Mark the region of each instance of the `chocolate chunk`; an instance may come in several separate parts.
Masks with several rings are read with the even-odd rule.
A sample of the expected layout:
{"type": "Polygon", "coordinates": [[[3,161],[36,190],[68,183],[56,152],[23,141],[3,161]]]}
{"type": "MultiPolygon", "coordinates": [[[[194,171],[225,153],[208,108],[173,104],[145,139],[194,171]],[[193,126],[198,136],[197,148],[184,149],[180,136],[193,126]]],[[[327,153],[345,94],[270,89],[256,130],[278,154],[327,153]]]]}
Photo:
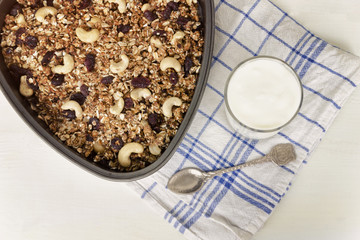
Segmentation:
{"type": "Polygon", "coordinates": [[[170,75],[169,79],[171,84],[174,85],[176,85],[178,81],[179,77],[178,79],[178,74],[176,72],[172,72],[170,75]]]}
{"type": "Polygon", "coordinates": [[[51,84],[55,86],[59,86],[63,84],[65,79],[64,80],[65,76],[66,75],[60,74],[55,74],[51,80],[51,84]]]}
{"type": "Polygon", "coordinates": [[[77,102],[81,105],[83,105],[86,100],[86,97],[80,92],[76,92],[78,93],[75,93],[70,96],[70,100],[76,101],[77,102]]]}
{"type": "Polygon", "coordinates": [[[83,95],[86,97],[89,95],[89,87],[87,85],[83,84],[82,86],[81,84],[80,91],[82,94],[83,95]]]}
{"type": "Polygon", "coordinates": [[[144,17],[148,20],[152,22],[153,21],[159,17],[152,11],[146,10],[144,13],[144,17]]]}
{"type": "Polygon", "coordinates": [[[49,64],[55,53],[54,51],[48,51],[44,56],[41,62],[42,66],[47,66],[49,64]]]}
{"type": "Polygon", "coordinates": [[[107,77],[103,77],[101,80],[101,83],[105,85],[110,85],[113,81],[114,77],[112,76],[105,76],[107,77]]]}
{"type": "Polygon", "coordinates": [[[90,118],[89,121],[89,125],[90,125],[92,130],[99,130],[100,128],[100,122],[98,118],[94,117],[92,118],[90,118]]]}
{"type": "Polygon", "coordinates": [[[76,118],[76,116],[75,111],[71,110],[63,110],[62,113],[64,117],[70,120],[72,120],[76,118]]]}
{"type": "Polygon", "coordinates": [[[140,76],[140,77],[133,78],[131,82],[132,86],[136,88],[144,88],[148,87],[151,83],[149,79],[145,77],[140,76]]]}
{"type": "Polygon", "coordinates": [[[111,142],[111,147],[115,150],[117,151],[121,149],[124,145],[124,143],[122,139],[118,137],[116,137],[112,139],[111,142]]]}
{"type": "Polygon", "coordinates": [[[29,48],[33,49],[37,46],[38,42],[38,39],[35,37],[30,35],[25,38],[25,43],[29,48]]]}
{"type": "Polygon", "coordinates": [[[84,64],[87,69],[88,72],[90,72],[94,70],[96,61],[95,60],[96,56],[93,54],[87,54],[85,60],[84,64]]]}
{"type": "Polygon", "coordinates": [[[124,98],[124,105],[125,109],[129,109],[133,107],[134,107],[134,103],[132,99],[130,98],[124,98]]]}

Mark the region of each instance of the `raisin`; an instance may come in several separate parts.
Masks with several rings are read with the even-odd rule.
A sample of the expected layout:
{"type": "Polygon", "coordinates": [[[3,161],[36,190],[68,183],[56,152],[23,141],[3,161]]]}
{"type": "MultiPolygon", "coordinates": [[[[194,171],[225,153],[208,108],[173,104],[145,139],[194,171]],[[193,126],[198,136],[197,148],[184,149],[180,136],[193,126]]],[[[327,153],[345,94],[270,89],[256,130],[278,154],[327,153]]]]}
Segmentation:
{"type": "Polygon", "coordinates": [[[47,66],[49,64],[55,53],[54,51],[48,51],[44,56],[41,62],[42,66],[47,66]]]}
{"type": "Polygon", "coordinates": [[[16,16],[20,13],[22,13],[22,5],[21,5],[18,3],[16,3],[16,5],[15,3],[10,11],[10,15],[12,16],[16,16]]]}
{"type": "Polygon", "coordinates": [[[89,87],[88,86],[83,84],[82,86],[81,84],[80,91],[82,94],[83,95],[86,97],[89,95],[89,87]]]}
{"type": "Polygon", "coordinates": [[[168,20],[166,19],[170,19],[170,18],[172,11],[177,11],[178,9],[178,4],[176,2],[172,1],[168,3],[164,11],[163,12],[163,19],[168,20]]]}
{"type": "Polygon", "coordinates": [[[89,121],[89,125],[90,125],[92,130],[99,130],[100,128],[100,122],[98,118],[94,117],[92,118],[90,118],[89,121]]]}
{"type": "Polygon", "coordinates": [[[83,9],[87,8],[92,5],[92,1],[90,0],[82,0],[82,1],[79,6],[79,9],[83,9]]]}
{"type": "Polygon", "coordinates": [[[191,68],[192,68],[193,64],[193,62],[191,58],[192,57],[187,56],[185,59],[184,64],[185,77],[188,76],[189,73],[191,68]]]}
{"type": "Polygon", "coordinates": [[[46,0],[47,4],[47,6],[54,6],[53,1],[55,0],[46,0]]]}
{"type": "Polygon", "coordinates": [[[89,72],[93,71],[95,67],[95,62],[96,64],[95,60],[96,56],[93,54],[87,54],[85,60],[84,64],[87,69],[88,73],[89,72]]]}
{"type": "Polygon", "coordinates": [[[116,137],[112,139],[111,142],[111,146],[114,150],[119,151],[124,145],[124,143],[122,139],[118,137],[116,137]]]}
{"type": "Polygon", "coordinates": [[[33,78],[33,76],[32,72],[28,69],[27,69],[20,67],[16,64],[11,64],[9,67],[10,72],[14,78],[18,81],[20,80],[21,76],[22,76],[26,75],[28,79],[29,78],[33,78]]]}
{"type": "Polygon", "coordinates": [[[155,30],[153,33],[154,36],[166,37],[167,33],[166,35],[166,31],[162,30],[155,30]]]}
{"type": "Polygon", "coordinates": [[[37,46],[38,42],[38,39],[35,37],[30,35],[25,38],[25,43],[29,48],[33,49],[37,46]]]}
{"type": "Polygon", "coordinates": [[[176,72],[172,72],[170,75],[169,79],[171,84],[174,85],[176,85],[178,81],[179,77],[178,79],[178,74],[176,72]]]}
{"type": "Polygon", "coordinates": [[[15,33],[16,39],[15,43],[16,45],[20,45],[24,42],[20,39],[22,35],[23,34],[26,32],[26,29],[22,27],[18,29],[15,33]]]}
{"type": "Polygon", "coordinates": [[[153,21],[159,17],[152,11],[146,10],[144,13],[145,18],[150,21],[152,22],[153,21]]]}
{"type": "Polygon", "coordinates": [[[169,6],[172,10],[173,11],[177,11],[179,6],[177,5],[179,4],[173,1],[170,2],[166,5],[169,6]]]}
{"type": "Polygon", "coordinates": [[[35,91],[39,89],[38,83],[32,78],[32,82],[29,81],[29,78],[26,79],[27,84],[31,89],[35,91]]]}
{"type": "Polygon", "coordinates": [[[133,107],[134,105],[134,103],[132,99],[130,98],[124,98],[124,105],[125,109],[129,109],[133,107]]]}
{"type": "Polygon", "coordinates": [[[38,7],[42,6],[42,1],[40,0],[30,0],[29,2],[31,3],[30,7],[34,9],[36,8],[40,8],[38,7]]]}
{"type": "Polygon", "coordinates": [[[171,19],[170,18],[172,12],[172,8],[167,5],[165,9],[162,13],[162,18],[165,20],[171,19]]]}
{"type": "Polygon", "coordinates": [[[103,77],[101,80],[101,83],[105,85],[110,85],[113,81],[114,77],[112,76],[105,76],[107,77],[103,77]]]}
{"type": "Polygon", "coordinates": [[[76,118],[76,116],[75,111],[71,110],[63,110],[62,113],[64,117],[70,120],[72,120],[76,118]]]}
{"type": "Polygon", "coordinates": [[[65,79],[65,75],[61,74],[55,74],[51,80],[51,84],[55,86],[59,86],[63,84],[65,79]]]}
{"type": "Polygon", "coordinates": [[[86,141],[91,142],[95,141],[94,140],[93,137],[89,134],[86,134],[86,141]]]}
{"type": "Polygon", "coordinates": [[[161,125],[163,120],[162,119],[160,115],[156,113],[152,113],[148,115],[148,122],[152,129],[153,129],[160,126],[161,125]]]}
{"type": "Polygon", "coordinates": [[[132,86],[136,88],[145,88],[149,86],[151,82],[150,81],[149,79],[141,76],[139,77],[133,78],[131,82],[132,86]]]}
{"type": "Polygon", "coordinates": [[[124,24],[120,24],[117,28],[118,33],[119,32],[122,32],[124,34],[128,33],[130,31],[131,27],[129,24],[123,25],[124,24]]]}
{"type": "Polygon", "coordinates": [[[70,96],[70,100],[76,101],[77,102],[81,105],[83,105],[86,100],[86,97],[80,92],[76,92],[78,93],[75,93],[70,96]]]}
{"type": "Polygon", "coordinates": [[[177,24],[185,28],[185,27],[190,20],[188,18],[181,16],[179,16],[177,20],[177,24]]]}
{"type": "Polygon", "coordinates": [[[13,53],[13,48],[11,47],[9,47],[5,49],[5,54],[9,55],[13,53]]]}

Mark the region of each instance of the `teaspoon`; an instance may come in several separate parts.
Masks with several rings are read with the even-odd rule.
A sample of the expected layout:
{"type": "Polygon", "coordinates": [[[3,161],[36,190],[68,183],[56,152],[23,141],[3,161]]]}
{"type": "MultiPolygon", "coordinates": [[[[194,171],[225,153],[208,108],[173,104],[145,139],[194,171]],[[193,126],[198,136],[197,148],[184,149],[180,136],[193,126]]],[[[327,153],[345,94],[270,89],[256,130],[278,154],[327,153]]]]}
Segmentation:
{"type": "Polygon", "coordinates": [[[280,166],[288,163],[296,159],[296,155],[292,144],[279,144],[274,146],[268,154],[263,157],[232,167],[209,172],[205,172],[199,169],[195,168],[186,168],[181,170],[173,175],[169,180],[167,186],[170,190],[176,193],[188,194],[195,192],[201,188],[208,180],[216,176],[220,175],[247,167],[262,163],[271,161],[280,166]]]}

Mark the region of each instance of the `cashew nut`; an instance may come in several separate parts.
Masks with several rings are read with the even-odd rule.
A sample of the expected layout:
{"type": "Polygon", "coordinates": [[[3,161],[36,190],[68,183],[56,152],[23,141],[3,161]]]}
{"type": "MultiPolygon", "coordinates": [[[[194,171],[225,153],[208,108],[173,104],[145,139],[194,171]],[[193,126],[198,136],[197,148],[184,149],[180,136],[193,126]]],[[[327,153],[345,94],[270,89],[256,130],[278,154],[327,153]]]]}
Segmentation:
{"type": "Polygon", "coordinates": [[[19,25],[25,25],[26,23],[25,18],[23,14],[18,14],[18,15],[15,20],[16,24],[19,25]]]}
{"type": "Polygon", "coordinates": [[[115,115],[119,115],[122,111],[124,107],[124,100],[125,99],[121,98],[117,101],[116,101],[115,105],[111,107],[110,108],[110,113],[114,114],[115,115]]]}
{"type": "Polygon", "coordinates": [[[152,9],[151,5],[147,3],[143,5],[141,9],[142,12],[149,11],[152,9]]]}
{"type": "Polygon", "coordinates": [[[171,44],[174,45],[178,42],[176,41],[183,39],[185,37],[185,33],[181,31],[177,31],[173,36],[172,41],[171,39],[171,44]]]}
{"type": "Polygon", "coordinates": [[[58,65],[53,67],[52,70],[53,73],[62,74],[66,74],[71,72],[74,68],[75,63],[74,62],[73,57],[69,54],[65,53],[64,58],[63,56],[64,65],[58,65]]]}
{"type": "Polygon", "coordinates": [[[121,55],[121,61],[117,62],[114,62],[112,59],[110,62],[110,71],[113,73],[121,73],[125,71],[129,64],[129,58],[125,55],[121,55]]]}
{"type": "Polygon", "coordinates": [[[129,167],[131,164],[130,155],[133,153],[141,153],[144,151],[144,147],[141,144],[137,143],[128,143],[124,145],[119,152],[118,157],[119,164],[123,167],[129,167]]]}
{"type": "Polygon", "coordinates": [[[186,3],[190,6],[193,4],[191,3],[195,3],[196,5],[197,1],[198,0],[186,0],[186,3]]]}
{"type": "Polygon", "coordinates": [[[57,9],[53,7],[43,7],[39,9],[38,9],[35,14],[35,18],[40,22],[45,22],[45,18],[47,15],[51,15],[55,16],[57,13],[57,9]]]}
{"type": "Polygon", "coordinates": [[[98,142],[97,142],[93,144],[93,148],[96,153],[101,153],[105,151],[105,147],[101,144],[98,142]]]}
{"type": "Polygon", "coordinates": [[[126,11],[126,1],[124,0],[107,0],[108,2],[113,3],[117,3],[118,5],[118,9],[120,13],[125,13],[126,11]]]}
{"type": "Polygon", "coordinates": [[[151,93],[149,89],[145,88],[137,88],[133,90],[130,94],[131,98],[138,101],[142,99],[143,98],[145,99],[151,96],[151,93]]]}
{"type": "Polygon", "coordinates": [[[89,31],[87,31],[82,28],[76,28],[76,34],[79,39],[83,42],[89,43],[93,43],[99,39],[100,35],[100,33],[98,29],[93,29],[89,31]]]}
{"type": "Polygon", "coordinates": [[[88,22],[90,23],[97,24],[95,23],[100,23],[101,21],[102,20],[98,17],[91,17],[90,21],[88,22]]]}
{"type": "Polygon", "coordinates": [[[153,143],[154,144],[150,144],[149,146],[149,150],[151,154],[155,155],[159,155],[161,154],[161,150],[157,145],[153,143]]]}
{"type": "Polygon", "coordinates": [[[20,81],[19,91],[21,95],[25,96],[23,97],[28,97],[32,96],[34,92],[33,89],[30,88],[27,82],[27,76],[25,75],[23,76],[21,76],[20,81]]]}
{"type": "Polygon", "coordinates": [[[180,62],[176,59],[172,57],[165,57],[160,63],[160,68],[162,71],[166,71],[169,68],[173,68],[176,72],[180,72],[181,70],[181,66],[180,62]]]}
{"type": "Polygon", "coordinates": [[[166,99],[162,107],[162,111],[165,117],[171,118],[173,114],[172,113],[172,107],[175,106],[181,106],[182,102],[182,100],[180,98],[176,97],[171,97],[167,99],[166,99]]]}
{"type": "Polygon", "coordinates": [[[75,114],[77,118],[81,119],[83,114],[82,108],[81,107],[79,103],[73,100],[71,100],[67,102],[62,105],[61,108],[64,110],[71,110],[75,111],[75,114]]]}
{"type": "Polygon", "coordinates": [[[162,41],[161,43],[160,39],[157,38],[153,36],[153,37],[150,38],[150,43],[154,45],[154,46],[158,48],[162,47],[162,41]]]}

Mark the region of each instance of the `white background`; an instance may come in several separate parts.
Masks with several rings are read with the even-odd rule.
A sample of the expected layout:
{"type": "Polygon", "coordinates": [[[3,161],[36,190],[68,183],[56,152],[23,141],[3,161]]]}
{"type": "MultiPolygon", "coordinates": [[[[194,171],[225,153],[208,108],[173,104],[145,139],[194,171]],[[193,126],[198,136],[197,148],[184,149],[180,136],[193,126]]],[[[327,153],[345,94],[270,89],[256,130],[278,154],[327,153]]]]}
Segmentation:
{"type": "MultiPolygon", "coordinates": [[[[65,159],[52,149],[28,128],[9,105],[0,92],[0,240],[58,240],[62,239],[91,240],[100,239],[104,240],[173,239],[184,240],[184,237],[164,221],[162,217],[154,212],[130,189],[125,184],[107,181],[96,177],[86,172],[65,159]]],[[[301,170],[291,189],[260,232],[253,239],[258,240],[283,240],[287,239],[298,240],[308,239],[345,240],[358,240],[360,236],[360,189],[357,185],[360,181],[360,91],[358,88],[338,117],[318,148],[311,157],[308,164],[301,170]]],[[[313,32],[331,43],[360,56],[360,0],[272,0],[313,32]]]]}

